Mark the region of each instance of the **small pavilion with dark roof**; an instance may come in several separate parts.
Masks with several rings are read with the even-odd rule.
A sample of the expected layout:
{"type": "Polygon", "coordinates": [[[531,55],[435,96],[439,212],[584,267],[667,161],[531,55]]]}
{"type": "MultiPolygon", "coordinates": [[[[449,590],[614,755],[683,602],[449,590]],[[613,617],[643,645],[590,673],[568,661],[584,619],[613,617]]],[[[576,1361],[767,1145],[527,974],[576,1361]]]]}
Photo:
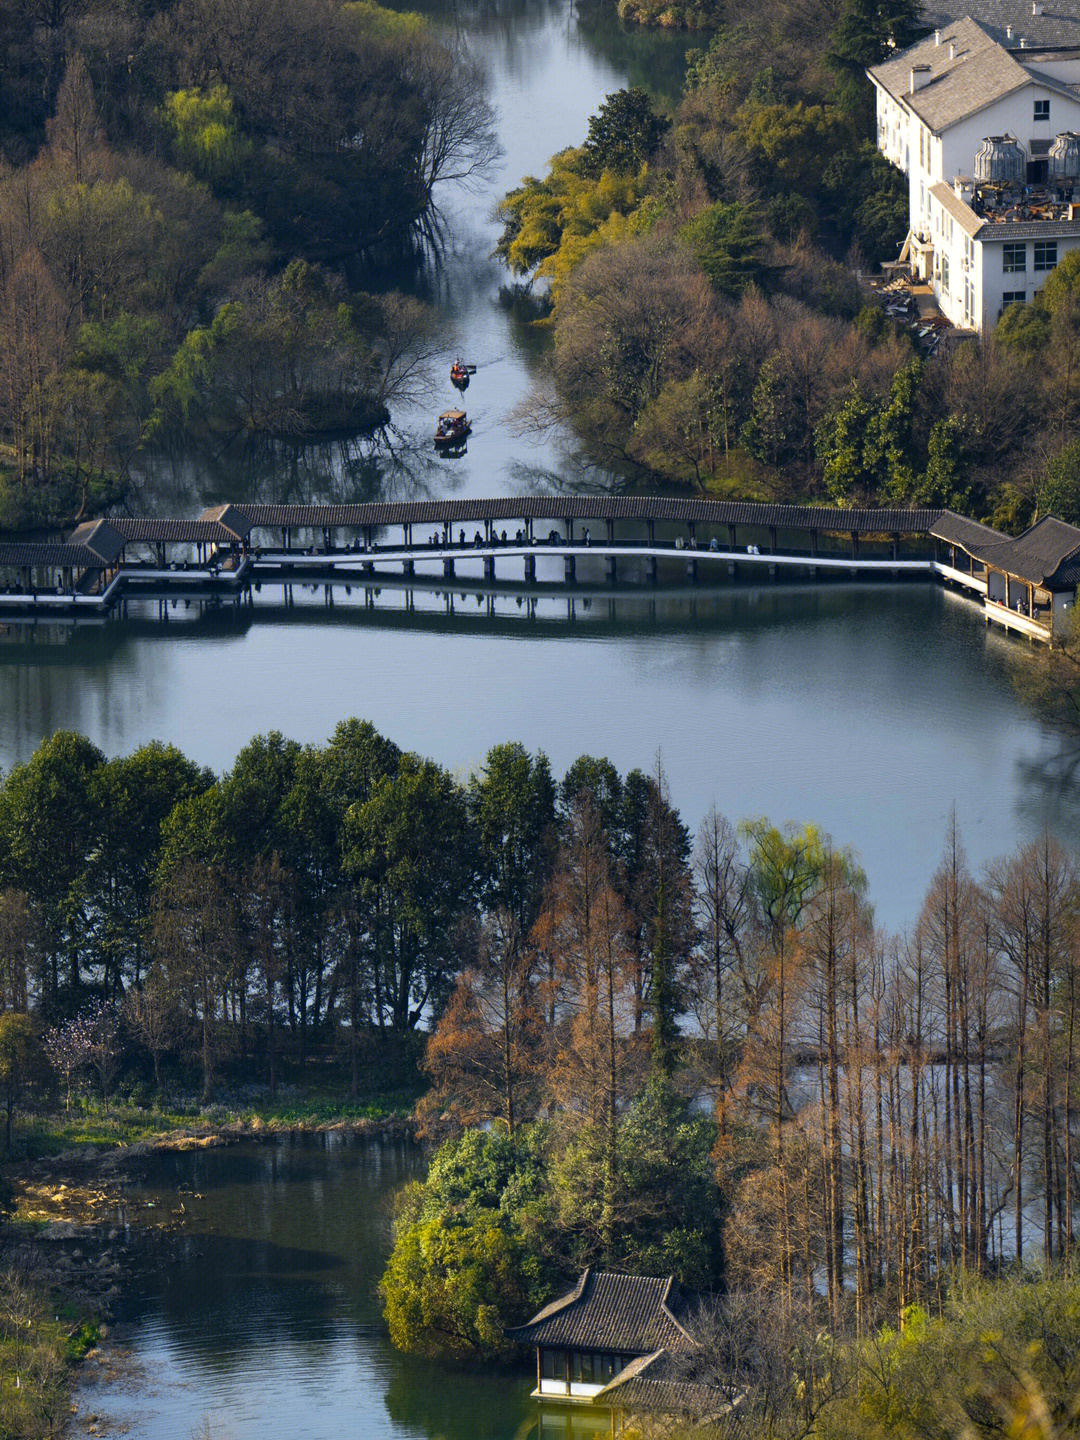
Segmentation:
{"type": "Polygon", "coordinates": [[[947,545],[951,568],[960,569],[960,551],[968,558],[965,568],[972,576],[981,576],[985,584],[986,617],[1038,639],[1051,639],[1065,630],[1080,582],[1080,528],[1052,516],[1044,517],[1013,539],[966,518],[945,511],[932,528],[933,537],[947,545]]]}
{"type": "Polygon", "coordinates": [[[674,1277],[642,1277],[586,1269],[572,1290],[550,1303],[526,1324],[507,1331],[509,1337],[536,1348],[537,1376],[536,1398],[589,1404],[634,1362],[692,1352],[696,1342],[683,1321],[684,1297],[674,1277]]]}

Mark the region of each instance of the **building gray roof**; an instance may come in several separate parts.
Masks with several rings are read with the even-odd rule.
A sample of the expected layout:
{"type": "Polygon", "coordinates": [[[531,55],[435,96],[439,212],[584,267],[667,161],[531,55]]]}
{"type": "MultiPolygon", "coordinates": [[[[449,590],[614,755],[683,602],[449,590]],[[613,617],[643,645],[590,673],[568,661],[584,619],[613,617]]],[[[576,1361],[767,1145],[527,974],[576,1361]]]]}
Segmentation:
{"type": "Polygon", "coordinates": [[[947,212],[952,215],[968,235],[982,243],[997,242],[1005,243],[1033,239],[1050,239],[1080,236],[1080,220],[1012,220],[990,221],[981,217],[957,195],[952,187],[942,182],[938,182],[930,187],[930,193],[947,212]]]}
{"type": "Polygon", "coordinates": [[[1051,516],[1045,517],[1015,538],[1004,536],[988,527],[946,511],[932,531],[936,537],[960,546],[977,559],[1032,584],[1054,591],[1074,590],[1080,581],[1080,528],[1051,516]]]}
{"type": "Polygon", "coordinates": [[[936,134],[953,124],[1033,82],[1029,72],[976,21],[966,16],[942,30],[939,44],[933,34],[868,71],[870,78],[911,109],[936,134]],[[914,93],[910,93],[910,70],[923,66],[930,75],[914,93]],[[950,46],[957,48],[955,58],[950,59],[950,46]]]}
{"type": "Polygon", "coordinates": [[[615,1408],[634,1413],[690,1417],[699,1422],[716,1418],[734,1408],[739,1399],[731,1390],[691,1379],[681,1373],[666,1351],[661,1350],[638,1358],[631,1362],[593,1398],[596,1405],[615,1408]]]}
{"type": "Polygon", "coordinates": [[[526,1344],[607,1351],[641,1355],[663,1350],[682,1352],[694,1348],[693,1339],[677,1317],[681,1294],[674,1277],[643,1277],[585,1269],[574,1288],[539,1311],[526,1325],[507,1330],[508,1335],[526,1344]]]}
{"type": "Polygon", "coordinates": [[[932,29],[943,29],[965,17],[970,17],[982,24],[997,41],[1006,47],[1019,49],[1019,40],[1024,37],[1033,48],[1064,49],[1080,47],[1080,9],[1074,0],[1046,0],[1039,15],[1033,14],[1031,0],[929,0],[923,11],[923,22],[932,29]],[[1006,32],[1012,26],[1011,38],[1006,32]]]}
{"type": "Polygon", "coordinates": [[[930,193],[949,214],[953,216],[970,237],[978,236],[983,229],[988,228],[987,223],[968,205],[957,195],[952,187],[942,182],[938,182],[930,187],[930,193]]]}
{"type": "Polygon", "coordinates": [[[76,546],[84,545],[106,564],[112,564],[119,558],[126,542],[124,535],[108,520],[85,521],[78,526],[68,539],[68,544],[76,546]]]}

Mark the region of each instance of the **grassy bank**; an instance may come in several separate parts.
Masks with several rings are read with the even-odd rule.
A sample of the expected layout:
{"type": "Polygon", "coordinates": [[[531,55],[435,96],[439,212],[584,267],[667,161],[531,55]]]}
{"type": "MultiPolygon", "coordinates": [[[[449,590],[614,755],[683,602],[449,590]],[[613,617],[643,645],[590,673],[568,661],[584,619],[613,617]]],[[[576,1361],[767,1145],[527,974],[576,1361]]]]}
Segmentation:
{"type": "Polygon", "coordinates": [[[75,1367],[97,1343],[100,1332],[97,1322],[78,1303],[62,1298],[23,1256],[21,1261],[0,1269],[0,1434],[7,1440],[49,1440],[64,1433],[71,1410],[71,1394],[75,1367]]]}
{"type": "Polygon", "coordinates": [[[185,1098],[137,1104],[122,1100],[110,1104],[107,1111],[100,1100],[81,1098],[71,1109],[25,1116],[14,1136],[13,1160],[32,1163],[53,1157],[75,1160],[81,1148],[91,1152],[141,1144],[220,1134],[304,1131],[338,1127],[365,1129],[406,1121],[414,1109],[420,1087],[403,1087],[351,1100],[346,1089],[288,1087],[274,1098],[251,1090],[223,1096],[219,1102],[205,1107],[185,1098]]]}

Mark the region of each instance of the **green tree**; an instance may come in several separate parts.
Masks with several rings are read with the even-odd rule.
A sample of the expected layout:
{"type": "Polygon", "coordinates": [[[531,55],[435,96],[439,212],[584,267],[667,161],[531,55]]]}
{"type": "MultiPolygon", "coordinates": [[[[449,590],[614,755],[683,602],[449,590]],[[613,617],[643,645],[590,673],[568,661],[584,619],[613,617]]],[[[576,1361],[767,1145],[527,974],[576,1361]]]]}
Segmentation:
{"type": "Polygon", "coordinates": [[[512,916],[519,936],[526,937],[535,921],[544,887],[552,870],[555,833],[555,787],[547,758],[541,751],[534,760],[520,743],[495,746],[487,754],[482,772],[471,778],[468,795],[470,808],[477,831],[485,874],[481,897],[490,908],[505,910],[512,916]]]}
{"type": "Polygon", "coordinates": [[[353,807],[346,820],[347,841],[346,868],[359,883],[361,895],[369,909],[376,954],[375,1005],[380,1025],[387,1021],[398,1036],[416,1027],[430,1007],[438,1011],[447,999],[459,965],[455,932],[458,921],[476,888],[477,866],[475,839],[464,796],[449,774],[433,763],[409,754],[401,756],[396,775],[376,781],[367,802],[353,807]]]}
{"type": "Polygon", "coordinates": [[[775,277],[776,271],[767,259],[767,238],[756,208],[743,203],[718,201],[701,212],[682,229],[681,235],[712,284],[722,294],[735,299],[754,286],[767,290],[775,277]]]}
{"type": "Polygon", "coordinates": [[[1017,354],[1032,358],[1044,352],[1050,342],[1051,319],[1048,310],[1037,304],[1031,305],[1021,302],[1013,302],[1005,308],[994,330],[994,342],[1017,354]]]}
{"type": "Polygon", "coordinates": [[[829,38],[828,61],[836,74],[838,99],[848,110],[860,115],[868,113],[870,88],[865,76],[865,69],[881,62],[891,52],[904,50],[916,39],[922,27],[922,15],[918,0],[846,0],[840,17],[829,38]]]}
{"type": "Polygon", "coordinates": [[[1080,524],[1080,440],[1074,439],[1066,444],[1047,464],[1043,477],[1036,487],[1038,510],[1041,515],[1053,515],[1071,524],[1080,524]]]}
{"type": "Polygon", "coordinates": [[[92,857],[88,878],[88,890],[96,910],[96,948],[104,966],[104,989],[107,996],[118,998],[126,973],[137,986],[147,963],[146,933],[151,913],[154,879],[161,855],[162,826],[177,804],[204,792],[213,782],[213,776],[187,759],[176,747],[153,742],[124,757],[111,758],[93,772],[90,795],[97,812],[99,842],[92,857]]]}
{"type": "Polygon", "coordinates": [[[511,1137],[502,1129],[468,1131],[460,1139],[446,1142],[434,1155],[426,1181],[408,1188],[400,1201],[394,1232],[394,1246],[380,1287],[391,1337],[397,1348],[420,1353],[461,1355],[505,1349],[504,1326],[522,1321],[547,1295],[556,1273],[535,1244],[537,1227],[546,1211],[547,1169],[543,1126],[519,1127],[511,1137]]]}
{"type": "Polygon", "coordinates": [[[43,988],[46,1007],[56,1008],[61,988],[60,966],[67,965],[66,983],[73,994],[79,990],[87,936],[86,917],[87,874],[91,856],[98,844],[100,817],[92,781],[105,756],[82,735],[59,730],[39,747],[30,760],[9,772],[0,791],[0,868],[5,884],[25,892],[41,918],[47,954],[43,988]]]}
{"type": "Polygon", "coordinates": [[[51,1070],[30,1018],[26,1015],[10,1013],[0,1016],[0,1085],[3,1089],[5,1112],[5,1151],[11,1154],[13,1119],[15,1114],[31,1091],[46,1089],[51,1077],[51,1070]]]}
{"type": "Polygon", "coordinates": [[[655,111],[647,92],[641,88],[623,89],[608,96],[595,116],[589,119],[587,137],[583,147],[582,174],[597,179],[606,169],[617,173],[636,172],[650,160],[662,141],[669,123],[655,111]]]}

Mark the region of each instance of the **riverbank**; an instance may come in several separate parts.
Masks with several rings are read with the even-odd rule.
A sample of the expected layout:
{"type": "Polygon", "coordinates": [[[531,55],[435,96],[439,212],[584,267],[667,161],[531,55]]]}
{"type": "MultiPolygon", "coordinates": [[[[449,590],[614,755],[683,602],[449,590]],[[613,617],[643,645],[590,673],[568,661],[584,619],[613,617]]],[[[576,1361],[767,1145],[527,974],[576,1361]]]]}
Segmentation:
{"type": "Polygon", "coordinates": [[[248,1141],[269,1140],[288,1135],[336,1132],[367,1138],[415,1141],[418,1129],[412,1115],[416,1097],[410,1094],[394,1103],[389,1099],[362,1105],[334,1105],[324,1099],[314,1098],[258,1108],[210,1107],[195,1117],[169,1110],[114,1106],[108,1112],[33,1117],[18,1134],[24,1154],[11,1171],[17,1198],[16,1218],[21,1221],[91,1223],[94,1215],[81,1212],[111,1203],[114,1197],[106,1191],[85,1192],[85,1181],[93,1176],[105,1182],[123,1183],[125,1172],[150,1155],[162,1152],[206,1149],[248,1141]],[[50,1200],[50,1181],[55,1187],[50,1200]]]}

